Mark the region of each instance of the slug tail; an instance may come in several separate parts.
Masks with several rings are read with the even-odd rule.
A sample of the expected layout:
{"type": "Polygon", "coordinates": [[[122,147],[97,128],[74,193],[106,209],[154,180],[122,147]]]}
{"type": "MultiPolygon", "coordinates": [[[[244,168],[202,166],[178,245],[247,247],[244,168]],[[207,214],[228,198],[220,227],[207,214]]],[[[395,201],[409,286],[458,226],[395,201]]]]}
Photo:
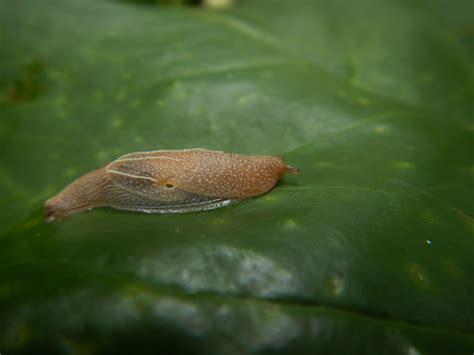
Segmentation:
{"type": "Polygon", "coordinates": [[[55,221],[59,221],[62,217],[60,211],[54,204],[50,198],[45,204],[45,219],[47,223],[51,223],[55,221]]]}
{"type": "Polygon", "coordinates": [[[45,218],[47,223],[58,221],[64,218],[82,211],[105,205],[105,192],[108,180],[104,169],[98,169],[75,180],[55,196],[45,202],[45,218]]]}

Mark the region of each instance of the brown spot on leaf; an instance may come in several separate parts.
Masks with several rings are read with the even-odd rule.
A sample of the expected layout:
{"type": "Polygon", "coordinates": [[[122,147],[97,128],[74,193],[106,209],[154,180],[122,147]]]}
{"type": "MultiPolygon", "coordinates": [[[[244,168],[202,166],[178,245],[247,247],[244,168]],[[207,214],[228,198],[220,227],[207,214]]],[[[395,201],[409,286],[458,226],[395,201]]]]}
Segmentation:
{"type": "Polygon", "coordinates": [[[45,68],[44,62],[38,59],[34,59],[29,62],[18,74],[16,77],[6,81],[5,83],[1,83],[0,90],[4,101],[12,104],[16,104],[31,100],[40,95],[44,91],[43,76],[45,68]]]}

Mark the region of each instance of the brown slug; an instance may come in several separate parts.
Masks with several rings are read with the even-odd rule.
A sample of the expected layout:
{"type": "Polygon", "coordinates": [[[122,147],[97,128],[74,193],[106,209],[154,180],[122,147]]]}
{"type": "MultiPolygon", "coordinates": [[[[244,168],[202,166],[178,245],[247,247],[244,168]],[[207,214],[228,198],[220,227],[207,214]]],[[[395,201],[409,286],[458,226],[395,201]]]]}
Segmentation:
{"type": "Polygon", "coordinates": [[[286,171],[297,173],[298,169],[284,164],[283,159],[277,156],[251,156],[197,148],[180,150],[161,150],[126,154],[102,168],[91,172],[75,180],[54,197],[46,201],[45,206],[46,222],[52,222],[77,213],[97,207],[110,207],[118,209],[148,213],[180,213],[213,209],[226,206],[244,199],[260,195],[272,189],[286,171]]]}

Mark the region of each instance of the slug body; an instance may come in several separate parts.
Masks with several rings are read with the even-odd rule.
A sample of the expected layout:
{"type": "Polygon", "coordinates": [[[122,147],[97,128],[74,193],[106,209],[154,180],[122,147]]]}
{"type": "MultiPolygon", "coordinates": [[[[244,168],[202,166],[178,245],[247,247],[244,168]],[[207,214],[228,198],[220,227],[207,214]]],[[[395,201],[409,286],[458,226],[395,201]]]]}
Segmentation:
{"type": "Polygon", "coordinates": [[[75,180],[58,194],[44,203],[47,222],[58,220],[85,210],[106,206],[118,209],[150,213],[180,213],[218,208],[226,206],[240,200],[260,195],[272,189],[285,171],[298,172],[296,168],[285,165],[281,157],[273,156],[249,156],[202,149],[188,149],[184,150],[164,150],[126,154],[102,168],[91,172],[75,180]]]}

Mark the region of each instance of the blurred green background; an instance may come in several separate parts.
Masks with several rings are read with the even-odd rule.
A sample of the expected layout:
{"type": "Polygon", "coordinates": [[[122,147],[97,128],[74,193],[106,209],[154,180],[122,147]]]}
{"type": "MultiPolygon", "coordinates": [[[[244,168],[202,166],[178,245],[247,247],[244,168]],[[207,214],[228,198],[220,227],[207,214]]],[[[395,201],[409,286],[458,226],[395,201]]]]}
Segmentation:
{"type": "Polygon", "coordinates": [[[474,350],[474,142],[474,1],[340,0],[242,0],[227,8],[164,5],[154,1],[74,0],[0,0],[0,353],[5,355],[26,353],[75,354],[163,353],[210,354],[278,353],[471,354],[474,350]],[[288,176],[269,194],[228,208],[184,215],[145,215],[102,209],[81,214],[51,226],[43,221],[43,202],[75,178],[126,153],[143,150],[199,147],[242,153],[284,155],[288,163],[301,169],[300,175],[288,176]]]}

